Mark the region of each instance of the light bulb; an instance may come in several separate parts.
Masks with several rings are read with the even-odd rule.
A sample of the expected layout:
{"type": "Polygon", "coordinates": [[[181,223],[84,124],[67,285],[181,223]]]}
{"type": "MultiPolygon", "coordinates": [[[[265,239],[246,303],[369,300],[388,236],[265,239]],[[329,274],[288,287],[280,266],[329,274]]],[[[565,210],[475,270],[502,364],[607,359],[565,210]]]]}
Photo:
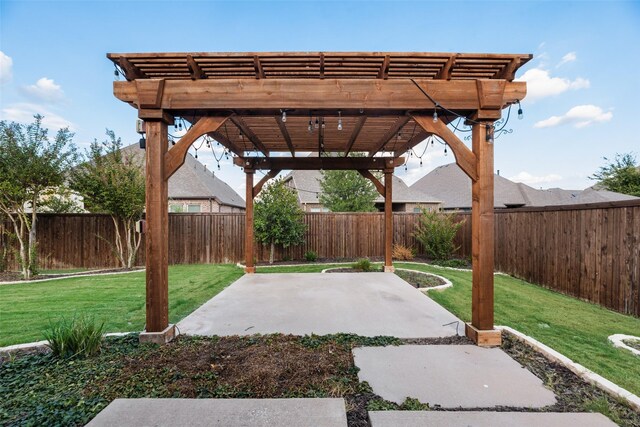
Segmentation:
{"type": "Polygon", "coordinates": [[[438,117],[437,110],[434,109],[433,117],[433,121],[435,124],[438,120],[438,117]]]}
{"type": "Polygon", "coordinates": [[[282,117],[281,121],[284,123],[285,123],[287,118],[286,113],[286,111],[283,111],[282,113],[282,117]]]}
{"type": "Polygon", "coordinates": [[[444,152],[444,156],[447,156],[448,153],[447,148],[445,145],[444,152]]]}
{"type": "Polygon", "coordinates": [[[521,107],[519,107],[518,112],[518,119],[521,120],[523,119],[523,111],[521,107]]]}
{"type": "Polygon", "coordinates": [[[336,128],[340,131],[342,131],[343,130],[342,121],[340,118],[338,122],[338,128],[336,128]]]}
{"type": "Polygon", "coordinates": [[[319,127],[319,121],[317,117],[315,120],[315,126],[314,124],[315,129],[318,129],[319,127]]]}
{"type": "Polygon", "coordinates": [[[321,126],[322,126],[322,129],[325,129],[325,122],[324,118],[323,118],[321,126]]]}

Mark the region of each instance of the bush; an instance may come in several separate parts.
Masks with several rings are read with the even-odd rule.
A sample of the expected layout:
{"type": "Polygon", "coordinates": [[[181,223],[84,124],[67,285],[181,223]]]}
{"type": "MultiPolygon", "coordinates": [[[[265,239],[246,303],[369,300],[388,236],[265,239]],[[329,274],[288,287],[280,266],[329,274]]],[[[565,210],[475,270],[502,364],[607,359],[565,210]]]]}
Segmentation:
{"type": "Polygon", "coordinates": [[[309,262],[313,262],[317,261],[318,257],[318,254],[314,251],[307,251],[304,255],[305,260],[309,262]]]}
{"type": "Polygon", "coordinates": [[[437,260],[444,260],[449,259],[458,248],[454,246],[453,241],[459,228],[463,225],[464,220],[456,222],[455,218],[455,214],[448,214],[423,210],[418,223],[416,230],[413,234],[416,239],[422,244],[428,257],[437,260]]]}
{"type": "Polygon", "coordinates": [[[74,316],[70,321],[63,318],[56,323],[49,326],[44,335],[54,356],[59,358],[88,357],[97,354],[100,350],[104,328],[104,322],[98,325],[93,317],[81,316],[74,316]]]}
{"type": "Polygon", "coordinates": [[[358,270],[364,272],[368,272],[373,271],[373,267],[369,259],[367,258],[363,258],[359,260],[355,263],[351,265],[354,270],[358,270]]]}
{"type": "Polygon", "coordinates": [[[412,249],[402,245],[394,244],[392,250],[392,258],[398,260],[413,260],[415,256],[412,249]]]}

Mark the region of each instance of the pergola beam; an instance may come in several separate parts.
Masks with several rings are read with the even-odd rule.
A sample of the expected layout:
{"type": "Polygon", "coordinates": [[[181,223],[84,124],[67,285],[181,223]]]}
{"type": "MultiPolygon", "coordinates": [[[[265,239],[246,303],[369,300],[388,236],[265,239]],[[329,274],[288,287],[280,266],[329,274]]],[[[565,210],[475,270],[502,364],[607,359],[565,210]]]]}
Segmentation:
{"type": "Polygon", "coordinates": [[[247,138],[252,142],[254,146],[266,156],[268,156],[269,152],[265,146],[259,138],[255,134],[246,124],[242,118],[237,116],[232,116],[230,119],[247,138]]]}
{"type": "MultiPolygon", "coordinates": [[[[216,79],[184,80],[166,80],[161,108],[169,110],[210,111],[248,110],[257,111],[286,109],[321,110],[361,110],[403,111],[433,109],[434,105],[409,79],[280,79],[216,79]]],[[[416,78],[415,82],[442,106],[452,110],[476,110],[481,108],[478,98],[478,89],[474,80],[437,80],[416,78]]],[[[135,82],[115,81],[113,94],[122,101],[140,106],[135,82]]],[[[501,107],[522,100],[526,94],[526,82],[505,82],[501,107]]]]}
{"type": "Polygon", "coordinates": [[[303,158],[271,157],[237,157],[233,159],[235,165],[242,167],[246,170],[391,170],[396,167],[401,166],[404,162],[404,158],[400,157],[310,157],[303,158]]]}
{"type": "Polygon", "coordinates": [[[368,170],[358,170],[359,173],[365,178],[370,180],[373,184],[380,195],[384,197],[385,195],[385,186],[368,170]]]}
{"type": "Polygon", "coordinates": [[[276,116],[276,118],[275,118],[281,133],[291,153],[292,157],[295,157],[295,149],[293,145],[292,140],[284,122],[282,121],[282,117],[280,116],[276,116]]]}
{"type": "Polygon", "coordinates": [[[477,180],[478,175],[476,169],[476,160],[475,155],[441,120],[433,121],[432,117],[414,115],[413,118],[420,127],[426,132],[430,134],[435,134],[445,141],[451,148],[454,153],[458,165],[473,181],[477,180]]]}
{"type": "Polygon", "coordinates": [[[188,150],[193,143],[202,136],[216,131],[227,119],[227,117],[219,117],[203,117],[193,124],[186,134],[181,137],[177,144],[164,154],[164,179],[169,179],[184,163],[188,150]]]}
{"type": "Polygon", "coordinates": [[[265,184],[271,179],[276,177],[281,171],[282,170],[270,170],[253,188],[253,198],[257,197],[260,192],[265,184]]]}
{"type": "Polygon", "coordinates": [[[411,118],[408,116],[398,118],[392,127],[386,132],[377,145],[374,149],[369,152],[370,158],[383,149],[388,142],[402,129],[411,118]]]}
{"type": "Polygon", "coordinates": [[[362,116],[357,119],[356,125],[351,135],[346,148],[344,156],[346,157],[351,151],[355,142],[367,119],[367,117],[366,116],[362,116]]]}

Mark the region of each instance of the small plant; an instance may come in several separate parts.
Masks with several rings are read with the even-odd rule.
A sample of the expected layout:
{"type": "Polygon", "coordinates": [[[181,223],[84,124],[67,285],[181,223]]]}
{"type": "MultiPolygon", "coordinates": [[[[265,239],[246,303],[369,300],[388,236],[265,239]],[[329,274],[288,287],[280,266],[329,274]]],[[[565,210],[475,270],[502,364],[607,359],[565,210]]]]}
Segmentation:
{"type": "Polygon", "coordinates": [[[48,345],[55,357],[66,359],[76,357],[88,357],[97,354],[100,350],[102,342],[102,337],[104,329],[104,322],[98,325],[94,318],[83,315],[79,316],[75,316],[69,320],[62,318],[56,323],[52,323],[44,333],[45,338],[48,342],[48,345]]]}
{"type": "Polygon", "coordinates": [[[447,260],[434,260],[431,264],[436,265],[443,267],[456,268],[471,268],[471,261],[467,259],[449,259],[447,260]]]}
{"type": "Polygon", "coordinates": [[[314,251],[307,251],[304,255],[305,260],[309,262],[313,262],[317,261],[318,257],[318,254],[314,251]]]}
{"type": "Polygon", "coordinates": [[[354,270],[356,270],[364,272],[368,272],[373,271],[373,267],[369,259],[367,258],[363,258],[358,260],[351,266],[354,270]]]}
{"type": "Polygon", "coordinates": [[[413,260],[415,256],[412,249],[400,244],[394,244],[392,250],[392,255],[393,259],[400,260],[413,260]]]}
{"type": "Polygon", "coordinates": [[[448,214],[436,212],[431,212],[425,209],[422,213],[415,231],[413,235],[423,246],[427,255],[434,260],[447,260],[458,248],[454,245],[453,240],[464,221],[456,221],[455,214],[448,214]]]}
{"type": "Polygon", "coordinates": [[[288,262],[292,260],[291,256],[287,255],[285,255],[282,257],[282,261],[284,262],[288,262]]]}

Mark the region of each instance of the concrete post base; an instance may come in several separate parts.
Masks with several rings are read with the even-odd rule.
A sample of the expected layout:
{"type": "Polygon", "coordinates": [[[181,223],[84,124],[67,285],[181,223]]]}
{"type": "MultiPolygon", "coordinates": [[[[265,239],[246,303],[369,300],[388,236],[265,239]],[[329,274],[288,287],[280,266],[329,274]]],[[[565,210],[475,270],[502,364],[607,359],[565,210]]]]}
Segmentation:
{"type": "Polygon", "coordinates": [[[173,340],[176,336],[176,329],[174,324],[169,324],[163,331],[157,332],[150,332],[144,331],[140,333],[139,338],[140,343],[153,343],[161,345],[169,342],[173,340]]]}
{"type": "Polygon", "coordinates": [[[254,274],[256,272],[256,268],[255,266],[253,267],[245,267],[244,269],[245,273],[250,274],[254,274]]]}
{"type": "Polygon", "coordinates": [[[469,323],[465,323],[465,333],[467,337],[473,341],[477,345],[481,347],[486,347],[501,346],[501,331],[496,329],[488,330],[479,330],[469,323]]]}
{"type": "Polygon", "coordinates": [[[383,271],[385,272],[394,273],[395,271],[395,267],[393,266],[386,266],[385,264],[383,271]]]}

